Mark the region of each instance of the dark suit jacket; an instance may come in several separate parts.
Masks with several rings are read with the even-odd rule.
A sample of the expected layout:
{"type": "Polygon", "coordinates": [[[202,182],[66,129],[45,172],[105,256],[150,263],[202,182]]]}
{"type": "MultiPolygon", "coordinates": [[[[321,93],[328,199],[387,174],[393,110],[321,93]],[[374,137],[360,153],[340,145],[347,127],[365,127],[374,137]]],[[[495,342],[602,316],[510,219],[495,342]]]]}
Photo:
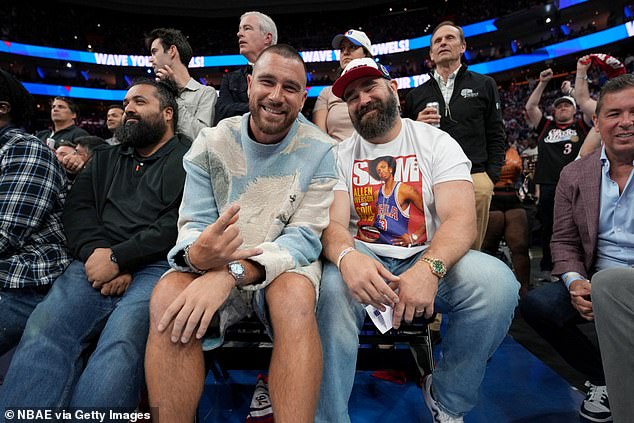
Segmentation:
{"type": "Polygon", "coordinates": [[[579,160],[573,162],[563,168],[556,190],[554,213],[554,222],[551,249],[554,267],[553,274],[559,275],[569,271],[575,271],[589,278],[592,274],[596,258],[596,252],[600,205],[601,170],[600,149],[579,160]]]}
{"type": "Polygon", "coordinates": [[[250,73],[250,66],[244,68],[225,74],[222,80],[218,98],[215,106],[214,125],[215,127],[220,120],[230,117],[243,114],[249,111],[248,100],[248,93],[247,74],[250,73]]]}

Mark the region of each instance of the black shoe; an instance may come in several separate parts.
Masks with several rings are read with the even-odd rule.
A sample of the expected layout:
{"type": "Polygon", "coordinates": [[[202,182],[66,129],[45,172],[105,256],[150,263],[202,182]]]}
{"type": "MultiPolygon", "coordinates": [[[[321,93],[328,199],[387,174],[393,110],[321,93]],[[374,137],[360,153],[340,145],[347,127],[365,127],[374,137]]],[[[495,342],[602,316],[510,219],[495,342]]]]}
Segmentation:
{"type": "Polygon", "coordinates": [[[593,422],[612,422],[612,417],[608,397],[607,389],[605,385],[601,386],[593,385],[587,380],[584,385],[589,388],[587,392],[586,397],[582,403],[579,414],[584,418],[593,422]]]}

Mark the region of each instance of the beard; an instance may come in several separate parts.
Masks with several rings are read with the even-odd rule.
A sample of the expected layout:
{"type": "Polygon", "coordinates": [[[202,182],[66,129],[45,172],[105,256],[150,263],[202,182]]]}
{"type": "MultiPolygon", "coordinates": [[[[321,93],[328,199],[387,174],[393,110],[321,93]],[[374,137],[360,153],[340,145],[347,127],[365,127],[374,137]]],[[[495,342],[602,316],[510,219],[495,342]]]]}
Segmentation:
{"type": "Polygon", "coordinates": [[[134,148],[145,148],[157,144],[163,137],[167,130],[167,124],[162,117],[161,112],[143,119],[138,115],[127,115],[124,124],[117,128],[115,132],[115,137],[123,144],[128,145],[134,148]],[[132,117],[138,121],[135,123],[131,123],[127,121],[132,117]]]}
{"type": "Polygon", "coordinates": [[[396,97],[391,91],[386,101],[376,100],[369,103],[358,109],[354,114],[350,116],[355,129],[364,139],[369,140],[383,136],[393,127],[399,115],[398,110],[398,105],[396,97]],[[375,117],[366,116],[371,110],[376,110],[375,117]]]}

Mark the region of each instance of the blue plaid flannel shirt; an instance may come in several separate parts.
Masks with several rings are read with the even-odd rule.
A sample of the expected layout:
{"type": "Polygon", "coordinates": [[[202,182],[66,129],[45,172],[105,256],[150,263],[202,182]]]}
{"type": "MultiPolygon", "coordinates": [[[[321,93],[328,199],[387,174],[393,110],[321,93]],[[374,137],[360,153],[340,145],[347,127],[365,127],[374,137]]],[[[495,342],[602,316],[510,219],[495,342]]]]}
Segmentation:
{"type": "Polygon", "coordinates": [[[61,218],[67,187],[67,182],[65,173],[52,151],[37,138],[26,133],[22,129],[4,127],[0,132],[0,289],[18,288],[51,284],[65,269],[72,259],[66,248],[61,218]]]}

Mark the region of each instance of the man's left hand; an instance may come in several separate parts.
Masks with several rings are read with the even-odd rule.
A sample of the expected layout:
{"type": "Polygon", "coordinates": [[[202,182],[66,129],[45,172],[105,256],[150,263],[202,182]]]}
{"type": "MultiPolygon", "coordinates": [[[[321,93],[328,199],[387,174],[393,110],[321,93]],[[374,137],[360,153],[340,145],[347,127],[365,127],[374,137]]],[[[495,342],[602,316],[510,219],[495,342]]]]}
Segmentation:
{"type": "Polygon", "coordinates": [[[224,269],[213,271],[209,271],[192,281],[171,304],[167,309],[159,322],[158,327],[159,332],[163,332],[173,320],[171,339],[172,343],[180,342],[184,344],[189,341],[196,328],[196,339],[201,339],[205,334],[214,315],[227,299],[232,289],[235,285],[235,279],[224,269]]]}
{"type": "Polygon", "coordinates": [[[393,326],[396,330],[403,320],[409,323],[416,317],[423,315],[427,318],[431,318],[434,312],[434,302],[438,287],[438,277],[431,273],[429,266],[425,263],[419,261],[411,267],[405,272],[400,275],[399,291],[398,293],[400,302],[395,306],[393,320],[393,326]]]}
{"type": "Polygon", "coordinates": [[[110,281],[120,274],[120,270],[118,264],[113,262],[111,259],[112,251],[110,248],[96,248],[85,263],[85,271],[87,278],[92,284],[97,283],[103,284],[110,281]]]}
{"type": "Polygon", "coordinates": [[[125,292],[132,281],[132,275],[129,273],[124,273],[105,283],[101,284],[98,287],[96,282],[93,284],[93,288],[98,289],[102,295],[107,296],[117,296],[121,295],[125,292]]]}

